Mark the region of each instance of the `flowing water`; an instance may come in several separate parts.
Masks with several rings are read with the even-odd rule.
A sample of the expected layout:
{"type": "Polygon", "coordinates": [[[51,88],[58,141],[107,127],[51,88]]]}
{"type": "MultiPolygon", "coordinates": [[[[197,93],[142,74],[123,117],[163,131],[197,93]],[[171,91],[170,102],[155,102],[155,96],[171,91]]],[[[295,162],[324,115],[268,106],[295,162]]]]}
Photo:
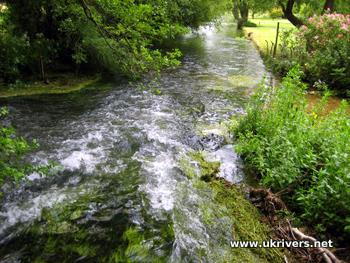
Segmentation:
{"type": "Polygon", "coordinates": [[[212,197],[209,189],[198,189],[181,170],[181,160],[189,151],[206,150],[208,158],[221,162],[219,175],[229,181],[238,182],[244,180],[240,162],[233,149],[223,123],[232,116],[242,114],[249,94],[264,76],[266,72],[258,53],[249,41],[235,37],[234,24],[224,22],[220,30],[211,27],[201,28],[198,33],[186,35],[176,44],[185,54],[182,66],[175,70],[163,73],[159,80],[143,89],[141,83],[128,83],[117,81],[101,87],[67,95],[54,95],[12,99],[6,103],[10,108],[12,125],[16,127],[19,134],[29,139],[37,139],[41,146],[28,157],[33,163],[45,164],[50,160],[58,163],[51,176],[44,178],[35,173],[16,190],[4,190],[9,192],[0,205],[0,262],[125,262],[127,258],[133,262],[221,262],[229,252],[230,230],[232,223],[228,217],[223,217],[214,224],[207,224],[202,207],[210,207],[212,197]]]}

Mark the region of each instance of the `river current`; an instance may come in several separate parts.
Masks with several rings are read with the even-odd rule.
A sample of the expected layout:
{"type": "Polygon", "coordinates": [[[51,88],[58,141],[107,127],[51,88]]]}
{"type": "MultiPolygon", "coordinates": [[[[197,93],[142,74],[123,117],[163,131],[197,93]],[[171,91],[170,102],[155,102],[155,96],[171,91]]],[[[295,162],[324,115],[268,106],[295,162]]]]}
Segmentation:
{"type": "Polygon", "coordinates": [[[235,24],[224,21],[220,28],[204,27],[197,32],[186,35],[176,45],[185,54],[180,68],[162,73],[156,82],[133,83],[117,80],[101,86],[66,95],[35,96],[28,98],[16,98],[0,103],[9,106],[11,122],[21,136],[31,140],[36,139],[41,146],[27,158],[35,164],[44,164],[54,160],[58,165],[49,177],[42,178],[37,174],[33,174],[15,190],[10,190],[0,206],[0,262],[123,262],[128,258],[133,262],[219,262],[229,250],[231,220],[226,217],[212,225],[208,225],[201,210],[202,206],[210,206],[211,198],[210,191],[197,188],[182,172],[180,162],[189,152],[201,150],[206,152],[211,159],[221,162],[219,175],[232,182],[239,182],[245,179],[240,160],[233,148],[232,141],[224,125],[230,118],[244,113],[244,108],[250,94],[267,73],[256,49],[249,41],[235,36],[235,24]]]}

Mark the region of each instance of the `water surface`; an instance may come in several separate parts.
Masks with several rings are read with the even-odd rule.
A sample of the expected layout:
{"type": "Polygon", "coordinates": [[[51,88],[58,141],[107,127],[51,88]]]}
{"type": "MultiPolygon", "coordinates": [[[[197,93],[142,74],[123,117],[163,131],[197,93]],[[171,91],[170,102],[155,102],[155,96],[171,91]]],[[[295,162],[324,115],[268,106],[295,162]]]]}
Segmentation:
{"type": "Polygon", "coordinates": [[[145,89],[141,89],[142,83],[129,83],[117,81],[99,89],[91,89],[68,95],[54,95],[12,99],[8,103],[11,113],[11,121],[21,135],[29,139],[37,139],[40,144],[39,149],[28,157],[33,163],[47,163],[50,159],[61,165],[53,176],[44,179],[32,174],[30,180],[5,198],[0,209],[0,262],[103,262],[124,262],[126,257],[135,262],[195,262],[223,262],[230,249],[232,221],[225,216],[213,225],[206,222],[202,208],[210,205],[212,197],[209,190],[198,189],[181,171],[180,160],[190,151],[205,150],[210,158],[221,162],[220,175],[230,181],[237,182],[244,180],[240,161],[234,150],[222,124],[232,116],[242,114],[249,94],[266,74],[262,61],[251,43],[243,39],[235,38],[234,24],[224,22],[220,30],[208,27],[202,28],[196,33],[186,35],[176,44],[185,54],[182,66],[175,70],[163,73],[158,81],[145,89]]]}

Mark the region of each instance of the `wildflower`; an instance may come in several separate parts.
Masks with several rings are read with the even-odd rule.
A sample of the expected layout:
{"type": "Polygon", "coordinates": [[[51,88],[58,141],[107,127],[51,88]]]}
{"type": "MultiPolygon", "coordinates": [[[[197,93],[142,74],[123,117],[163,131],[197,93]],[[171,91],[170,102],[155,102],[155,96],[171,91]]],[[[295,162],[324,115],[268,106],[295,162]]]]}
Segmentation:
{"type": "Polygon", "coordinates": [[[347,24],[343,23],[341,27],[342,30],[349,31],[349,26],[347,24]]]}

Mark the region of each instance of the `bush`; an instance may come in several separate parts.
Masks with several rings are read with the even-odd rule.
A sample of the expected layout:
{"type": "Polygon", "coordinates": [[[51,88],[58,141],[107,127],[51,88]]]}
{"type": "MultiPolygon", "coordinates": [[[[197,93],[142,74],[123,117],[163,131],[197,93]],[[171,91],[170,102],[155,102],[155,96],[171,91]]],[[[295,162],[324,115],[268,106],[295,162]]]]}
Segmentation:
{"type": "Polygon", "coordinates": [[[306,79],[311,83],[320,80],[325,82],[332,88],[341,90],[345,93],[350,84],[350,15],[334,14],[326,14],[321,16],[316,16],[309,18],[305,26],[301,26],[300,30],[288,35],[288,37],[282,38],[282,50],[280,58],[272,64],[279,71],[284,71],[286,67],[295,65],[297,63],[301,65],[306,75],[306,79]],[[290,62],[285,62],[287,60],[290,62]]]}
{"type": "Polygon", "coordinates": [[[308,112],[307,105],[304,94],[306,87],[301,81],[301,72],[294,67],[284,79],[280,88],[262,87],[253,98],[248,110],[247,115],[233,125],[232,130],[237,138],[237,150],[242,156],[247,165],[253,168],[261,177],[261,183],[275,191],[286,189],[292,191],[284,199],[306,222],[316,226],[318,230],[329,231],[348,241],[350,236],[350,163],[350,120],[346,111],[348,107],[345,101],[339,109],[326,115],[322,110],[327,98],[323,99],[321,103],[308,112]]]}
{"type": "Polygon", "coordinates": [[[257,27],[257,24],[250,21],[246,21],[243,25],[243,26],[248,27],[257,27]]]}
{"type": "Polygon", "coordinates": [[[333,86],[345,88],[348,85],[350,85],[350,15],[332,14],[327,14],[327,15],[311,17],[308,21],[308,25],[301,28],[298,38],[301,40],[304,39],[306,44],[307,52],[306,60],[304,65],[306,73],[315,81],[319,79],[325,81],[333,86]]]}
{"type": "Polygon", "coordinates": [[[22,37],[14,36],[6,31],[4,30],[0,30],[0,75],[4,77],[5,82],[10,82],[20,77],[21,71],[22,66],[28,61],[27,57],[28,52],[29,44],[25,36],[22,37]]]}
{"type": "Polygon", "coordinates": [[[67,68],[67,71],[90,69],[108,71],[134,78],[141,77],[143,73],[156,72],[164,68],[172,67],[179,64],[180,52],[176,50],[169,50],[169,45],[165,45],[168,40],[174,40],[177,36],[189,32],[189,27],[195,28],[216,20],[225,10],[227,1],[199,0],[164,1],[160,0],[129,1],[119,0],[112,1],[108,0],[85,1],[61,0],[19,0],[15,1],[6,1],[6,11],[0,13],[0,30],[5,29],[7,34],[0,36],[0,60],[6,62],[1,64],[0,73],[10,79],[20,78],[20,73],[31,76],[35,73],[44,73],[48,71],[56,71],[62,68],[67,68]],[[22,49],[28,45],[27,50],[22,49]],[[18,36],[26,36],[22,38],[18,36]]]}
{"type": "Polygon", "coordinates": [[[282,12],[281,8],[274,8],[270,10],[269,13],[270,18],[275,19],[282,18],[283,16],[283,10],[282,12]]]}

